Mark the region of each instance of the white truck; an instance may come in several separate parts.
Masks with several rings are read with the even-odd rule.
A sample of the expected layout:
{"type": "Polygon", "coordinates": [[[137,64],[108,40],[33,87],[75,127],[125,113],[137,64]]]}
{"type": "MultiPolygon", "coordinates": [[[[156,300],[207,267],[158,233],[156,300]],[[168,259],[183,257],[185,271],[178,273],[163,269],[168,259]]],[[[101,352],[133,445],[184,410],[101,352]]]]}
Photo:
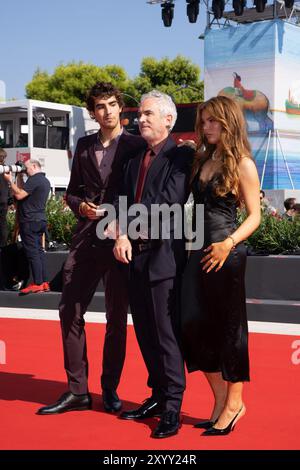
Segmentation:
{"type": "Polygon", "coordinates": [[[89,114],[85,108],[69,105],[26,99],[16,101],[0,102],[0,147],[4,147],[7,154],[6,164],[14,164],[18,161],[25,161],[30,158],[39,160],[44,171],[51,184],[53,193],[65,189],[68,185],[73,156],[78,138],[96,132],[99,128],[98,124],[90,118],[89,114]]]}

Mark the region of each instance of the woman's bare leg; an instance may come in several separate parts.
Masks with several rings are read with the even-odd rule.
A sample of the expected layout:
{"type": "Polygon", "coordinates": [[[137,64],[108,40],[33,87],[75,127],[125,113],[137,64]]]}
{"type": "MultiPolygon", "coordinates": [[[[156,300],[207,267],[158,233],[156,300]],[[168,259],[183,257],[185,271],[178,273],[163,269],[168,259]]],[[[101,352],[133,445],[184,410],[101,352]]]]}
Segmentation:
{"type": "Polygon", "coordinates": [[[216,421],[220,415],[225,406],[226,400],[227,398],[228,382],[223,380],[221,372],[217,372],[215,373],[204,373],[205,377],[206,377],[213,392],[215,401],[213,410],[211,416],[211,421],[216,421]]]}
{"type": "Polygon", "coordinates": [[[246,410],[245,406],[242,399],[243,382],[238,382],[234,383],[230,382],[227,382],[227,395],[225,405],[219,417],[217,422],[214,426],[214,428],[219,429],[225,429],[234,418],[238,414],[236,421],[245,414],[246,410]]]}

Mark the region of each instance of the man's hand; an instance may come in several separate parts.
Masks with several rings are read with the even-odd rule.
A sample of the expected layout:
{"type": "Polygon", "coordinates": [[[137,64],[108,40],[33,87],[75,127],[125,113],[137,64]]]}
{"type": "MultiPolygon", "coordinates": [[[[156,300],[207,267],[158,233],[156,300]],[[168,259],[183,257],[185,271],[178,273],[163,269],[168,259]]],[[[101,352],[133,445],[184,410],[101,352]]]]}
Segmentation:
{"type": "Polygon", "coordinates": [[[28,197],[29,194],[27,192],[12,181],[12,174],[10,171],[9,173],[5,173],[3,174],[4,178],[10,185],[12,193],[16,200],[21,200],[25,198],[28,197]]]}
{"type": "Polygon", "coordinates": [[[79,209],[80,215],[87,218],[92,220],[96,220],[98,219],[104,214],[105,210],[100,211],[98,207],[98,206],[91,202],[87,203],[83,201],[80,205],[79,209]]]}
{"type": "Polygon", "coordinates": [[[196,143],[195,141],[190,139],[189,141],[189,139],[183,140],[184,139],[179,139],[178,144],[177,146],[180,147],[187,146],[193,149],[194,150],[196,150],[196,143]]]}
{"type": "Polygon", "coordinates": [[[116,240],[115,245],[113,251],[114,255],[117,260],[126,264],[130,264],[129,263],[132,259],[132,247],[127,235],[122,235],[116,240]]]}
{"type": "Polygon", "coordinates": [[[10,171],[9,173],[5,173],[3,174],[4,178],[8,183],[12,183],[12,174],[10,171]]]}

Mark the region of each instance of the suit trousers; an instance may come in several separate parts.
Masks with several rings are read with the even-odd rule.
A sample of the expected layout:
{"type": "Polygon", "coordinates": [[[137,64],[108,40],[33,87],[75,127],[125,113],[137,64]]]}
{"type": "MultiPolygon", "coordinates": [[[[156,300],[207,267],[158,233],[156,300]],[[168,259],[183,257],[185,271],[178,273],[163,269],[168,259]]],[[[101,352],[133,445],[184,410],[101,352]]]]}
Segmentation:
{"type": "Polygon", "coordinates": [[[42,237],[45,232],[47,225],[46,221],[31,221],[27,222],[23,222],[19,224],[20,229],[20,233],[24,250],[30,266],[34,283],[39,285],[48,280],[46,266],[46,258],[44,249],[42,243],[42,237]]]}
{"type": "MultiPolygon", "coordinates": [[[[152,389],[152,396],[161,403],[165,411],[171,410],[176,412],[180,411],[185,384],[184,363],[176,337],[175,330],[175,321],[178,311],[179,278],[174,278],[153,282],[149,281],[148,263],[146,262],[143,270],[134,270],[134,261],[130,274],[129,288],[131,313],[138,342],[149,376],[148,384],[152,389]]],[[[148,255],[143,253],[137,256],[147,259],[148,255]]]]}
{"type": "Polygon", "coordinates": [[[107,320],[103,352],[101,384],[102,388],[116,390],[119,383],[125,359],[128,300],[128,278],[126,266],[116,261],[112,252],[112,246],[82,246],[78,248],[71,249],[64,267],[63,278],[63,291],[59,307],[64,353],[64,362],[70,391],[75,394],[83,394],[88,392],[88,365],[84,315],[100,281],[102,279],[105,289],[106,320],[107,320]]]}

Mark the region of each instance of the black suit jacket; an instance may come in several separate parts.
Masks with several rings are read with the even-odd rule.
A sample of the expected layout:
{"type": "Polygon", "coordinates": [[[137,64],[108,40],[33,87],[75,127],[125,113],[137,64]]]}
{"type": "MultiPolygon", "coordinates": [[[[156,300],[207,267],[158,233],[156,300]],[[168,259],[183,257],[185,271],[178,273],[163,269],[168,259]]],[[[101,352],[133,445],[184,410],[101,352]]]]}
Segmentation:
{"type": "Polygon", "coordinates": [[[120,191],[124,167],[130,159],[136,156],[138,152],[146,148],[146,143],[142,137],[132,135],[124,130],[119,140],[108,181],[104,184],[101,178],[95,154],[95,146],[97,138],[97,133],[80,138],[77,143],[72,166],[70,180],[67,190],[66,199],[69,206],[79,220],[72,240],[72,248],[78,247],[82,242],[91,243],[99,243],[96,233],[97,219],[96,221],[81,217],[79,213],[79,207],[82,202],[86,201],[90,201],[96,204],[109,203],[113,203],[116,196],[120,191]]]}
{"type": "MultiPolygon", "coordinates": [[[[150,215],[152,213],[151,204],[167,204],[168,206],[177,203],[183,206],[187,200],[189,193],[189,182],[190,172],[194,151],[187,146],[177,147],[172,137],[169,137],[166,143],[159,153],[155,158],[148,171],[140,203],[146,206],[150,215]]],[[[174,277],[182,271],[186,260],[185,241],[184,236],[180,239],[174,239],[174,234],[171,230],[170,239],[161,240],[160,246],[151,250],[149,254],[149,277],[151,281],[163,280],[174,277]]],[[[121,194],[127,196],[128,207],[134,203],[136,189],[140,164],[145,152],[141,151],[137,157],[129,161],[124,175],[123,186],[121,194]]],[[[145,257],[136,256],[134,260],[134,266],[138,269],[143,267],[138,265],[139,259],[145,263],[145,257]]],[[[128,222],[132,222],[132,218],[128,217],[128,222]]]]}

